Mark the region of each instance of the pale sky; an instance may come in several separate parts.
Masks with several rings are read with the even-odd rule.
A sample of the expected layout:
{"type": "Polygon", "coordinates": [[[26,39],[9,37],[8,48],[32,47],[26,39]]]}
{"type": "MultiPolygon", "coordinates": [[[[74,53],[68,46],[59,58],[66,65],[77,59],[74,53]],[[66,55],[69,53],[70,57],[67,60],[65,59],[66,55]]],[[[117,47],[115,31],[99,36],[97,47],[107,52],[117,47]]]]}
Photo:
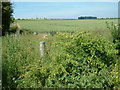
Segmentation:
{"type": "Polygon", "coordinates": [[[10,1],[17,2],[119,2],[120,0],[12,0],[10,1]]]}
{"type": "Polygon", "coordinates": [[[118,16],[118,3],[116,2],[14,2],[13,7],[14,5],[14,17],[17,18],[37,18],[35,17],[42,18],[59,18],[63,19],[61,18],[68,19],[76,19],[80,16],[95,16],[99,18],[106,18],[110,17],[113,18],[117,18],[118,16]],[[32,14],[31,12],[32,10],[32,14]]]}

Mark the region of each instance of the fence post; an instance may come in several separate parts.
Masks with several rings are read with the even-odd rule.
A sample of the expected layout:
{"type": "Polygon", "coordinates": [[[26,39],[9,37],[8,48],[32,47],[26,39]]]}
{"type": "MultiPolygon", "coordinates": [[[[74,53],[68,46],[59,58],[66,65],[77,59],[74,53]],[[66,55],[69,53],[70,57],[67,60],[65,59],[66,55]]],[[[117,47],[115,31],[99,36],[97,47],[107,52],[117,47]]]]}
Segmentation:
{"type": "Polygon", "coordinates": [[[17,29],[16,34],[19,35],[20,33],[20,26],[17,22],[16,26],[17,24],[17,29]]]}
{"type": "Polygon", "coordinates": [[[43,57],[45,52],[46,45],[44,44],[47,42],[40,42],[40,56],[43,57]]]}

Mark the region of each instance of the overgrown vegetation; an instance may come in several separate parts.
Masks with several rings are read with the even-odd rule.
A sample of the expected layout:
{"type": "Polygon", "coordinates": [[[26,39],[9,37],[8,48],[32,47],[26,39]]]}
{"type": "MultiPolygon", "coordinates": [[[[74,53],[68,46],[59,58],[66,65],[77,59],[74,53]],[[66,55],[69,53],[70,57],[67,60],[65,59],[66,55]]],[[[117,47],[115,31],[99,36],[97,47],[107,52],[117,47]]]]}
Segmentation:
{"type": "Polygon", "coordinates": [[[61,34],[57,35],[57,38],[55,46],[60,52],[56,52],[56,54],[53,53],[52,62],[49,61],[47,65],[43,66],[43,70],[45,71],[41,71],[46,75],[46,80],[45,87],[53,87],[72,88],[112,88],[117,86],[118,80],[117,82],[118,77],[116,73],[117,73],[117,67],[115,67],[117,61],[116,54],[117,52],[115,48],[114,44],[112,44],[100,36],[96,36],[94,37],[91,35],[87,33],[80,33],[76,34],[72,34],[74,35],[66,34],[61,34]]]}
{"type": "Polygon", "coordinates": [[[94,37],[92,33],[84,32],[77,32],[75,33],[58,33],[54,36],[47,38],[46,39],[47,43],[47,47],[46,54],[44,57],[40,57],[39,52],[39,41],[43,41],[44,39],[42,38],[38,40],[39,35],[31,35],[33,34],[26,35],[22,35],[15,37],[10,36],[6,37],[3,38],[3,88],[44,88],[42,87],[48,88],[52,87],[53,88],[105,88],[103,89],[110,88],[118,88],[118,73],[117,58],[116,53],[118,52],[116,49],[116,45],[106,39],[102,36],[98,35],[94,37]]]}
{"type": "Polygon", "coordinates": [[[107,26],[107,27],[110,31],[113,39],[113,43],[114,43],[118,46],[115,48],[119,50],[118,55],[120,55],[120,24],[114,24],[113,22],[111,23],[106,22],[107,26]]]}
{"type": "Polygon", "coordinates": [[[22,69],[24,70],[24,67],[26,67],[30,65],[34,65],[34,62],[37,66],[37,64],[40,60],[39,51],[39,43],[40,39],[39,38],[34,36],[35,35],[31,35],[27,34],[29,35],[15,36],[17,37],[11,36],[7,36],[2,38],[3,43],[2,48],[3,48],[2,51],[2,76],[3,89],[6,88],[16,88],[17,86],[16,82],[17,83],[19,82],[20,84],[19,78],[23,72],[25,71],[21,71],[22,69]],[[17,80],[18,82],[15,81],[17,80]]]}
{"type": "MultiPolygon", "coordinates": [[[[119,25],[115,26],[112,22],[111,26],[108,22],[107,27],[111,32],[112,37],[114,42],[109,41],[109,35],[106,34],[111,33],[106,30],[106,23],[107,19],[103,20],[57,20],[41,19],[29,20],[31,19],[25,20],[27,19],[19,20],[21,19],[16,20],[18,24],[13,23],[14,19],[12,16],[13,10],[11,2],[2,2],[2,35],[6,37],[2,37],[2,75],[2,89],[19,88],[96,88],[113,89],[120,88],[119,84],[118,69],[118,55],[120,55],[120,30],[119,25]],[[42,57],[40,56],[39,45],[40,41],[46,41],[47,47],[45,51],[45,55],[42,57]],[[89,31],[91,32],[80,32],[83,30],[89,31]],[[16,35],[17,31],[19,31],[19,35],[16,35]],[[43,32],[47,32],[47,35],[43,33],[43,32]],[[6,35],[7,32],[11,35],[6,35]],[[21,28],[17,25],[20,24],[21,28]],[[20,34],[24,32],[26,34],[20,34]],[[33,34],[30,32],[36,32],[33,34]],[[107,35],[108,37],[104,36],[107,35]]],[[[117,23],[117,19],[107,20],[117,23]]],[[[92,18],[96,19],[96,17],[85,17],[86,18],[92,18]]]]}

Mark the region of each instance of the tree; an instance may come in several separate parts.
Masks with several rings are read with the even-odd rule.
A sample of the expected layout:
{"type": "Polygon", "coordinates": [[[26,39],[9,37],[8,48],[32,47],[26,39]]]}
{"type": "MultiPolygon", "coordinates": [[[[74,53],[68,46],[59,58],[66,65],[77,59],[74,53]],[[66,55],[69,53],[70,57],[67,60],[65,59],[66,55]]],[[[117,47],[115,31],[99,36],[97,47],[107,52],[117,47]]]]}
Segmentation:
{"type": "Polygon", "coordinates": [[[97,17],[89,16],[80,16],[82,17],[78,17],[78,19],[97,19],[97,17]]]}
{"type": "Polygon", "coordinates": [[[2,2],[2,36],[3,36],[7,33],[5,32],[9,32],[10,22],[11,24],[14,20],[12,15],[13,11],[12,4],[11,2],[2,2]]]}

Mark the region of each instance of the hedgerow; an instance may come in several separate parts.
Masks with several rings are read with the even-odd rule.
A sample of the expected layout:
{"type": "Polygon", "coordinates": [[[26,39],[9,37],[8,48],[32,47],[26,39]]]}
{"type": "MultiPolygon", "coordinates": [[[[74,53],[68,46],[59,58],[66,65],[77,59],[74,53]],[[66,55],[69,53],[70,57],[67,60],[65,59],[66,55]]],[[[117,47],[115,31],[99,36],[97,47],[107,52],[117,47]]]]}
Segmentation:
{"type": "Polygon", "coordinates": [[[22,46],[19,46],[19,44],[13,45],[13,49],[12,48],[7,49],[7,53],[6,55],[4,50],[3,56],[5,54],[4,58],[2,59],[6,60],[4,64],[4,69],[10,76],[7,76],[6,80],[11,80],[12,78],[12,82],[8,82],[8,84],[13,83],[13,87],[22,88],[105,88],[103,89],[112,88],[118,88],[118,72],[117,68],[118,68],[117,62],[117,58],[116,54],[119,52],[116,50],[116,46],[114,43],[110,42],[102,36],[96,35],[98,36],[93,36],[93,34],[86,32],[78,32],[74,33],[57,33],[52,39],[51,44],[48,40],[47,47],[48,45],[45,56],[40,58],[39,55],[34,56],[35,52],[33,47],[33,50],[32,47],[25,51],[25,50],[20,53],[18,53],[22,56],[19,58],[14,50],[22,50],[22,46]],[[15,60],[12,59],[14,58],[9,58],[14,54],[9,52],[12,50],[14,51],[15,60]],[[12,73],[11,70],[16,70],[16,73],[12,73]],[[21,61],[23,55],[24,56],[26,57],[21,61]],[[13,75],[17,75],[17,78],[16,76],[12,76],[13,75]],[[29,52],[32,50],[34,52],[29,52]],[[7,54],[11,54],[9,55],[7,57],[7,54]]]}
{"type": "MultiPolygon", "coordinates": [[[[84,33],[80,32],[80,33],[69,35],[71,34],[58,34],[56,38],[55,48],[58,49],[59,53],[56,52],[54,55],[55,60],[54,61],[50,61],[46,69],[46,66],[43,66],[45,71],[47,72],[43,72],[48,74],[48,75],[45,81],[46,81],[45,87],[54,87],[73,88],[111,88],[116,87],[118,75],[116,74],[112,74],[113,71],[112,71],[116,64],[117,60],[116,56],[117,50],[115,49],[115,45],[110,42],[106,40],[101,36],[94,36],[94,38],[91,34],[83,32],[84,33]],[[49,75],[48,73],[47,71],[49,71],[49,75]]],[[[116,72],[117,73],[117,69],[116,72]]]]}

